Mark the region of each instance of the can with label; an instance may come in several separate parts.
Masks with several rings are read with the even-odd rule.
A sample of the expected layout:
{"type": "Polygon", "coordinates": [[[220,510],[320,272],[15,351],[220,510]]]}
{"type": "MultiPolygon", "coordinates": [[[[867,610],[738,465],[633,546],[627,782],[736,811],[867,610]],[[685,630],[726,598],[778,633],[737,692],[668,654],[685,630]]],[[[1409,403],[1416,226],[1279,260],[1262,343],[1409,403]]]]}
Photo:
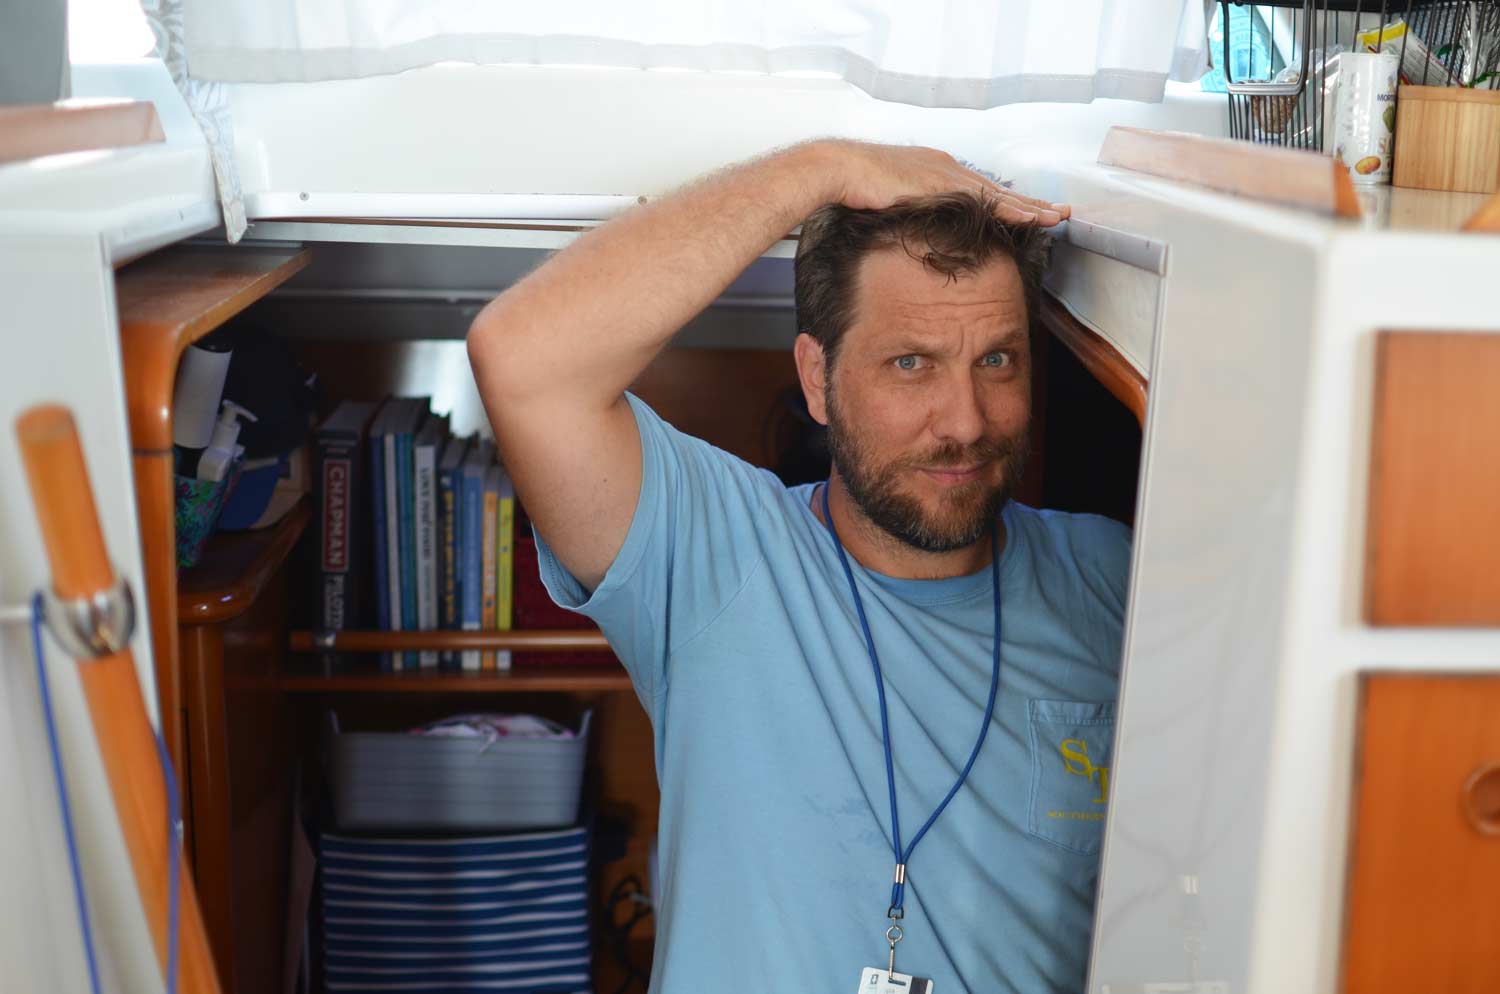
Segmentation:
{"type": "Polygon", "coordinates": [[[1361,184],[1386,184],[1390,183],[1395,141],[1398,58],[1392,53],[1340,52],[1336,119],[1337,135],[1334,153],[1349,170],[1352,181],[1361,184]]]}

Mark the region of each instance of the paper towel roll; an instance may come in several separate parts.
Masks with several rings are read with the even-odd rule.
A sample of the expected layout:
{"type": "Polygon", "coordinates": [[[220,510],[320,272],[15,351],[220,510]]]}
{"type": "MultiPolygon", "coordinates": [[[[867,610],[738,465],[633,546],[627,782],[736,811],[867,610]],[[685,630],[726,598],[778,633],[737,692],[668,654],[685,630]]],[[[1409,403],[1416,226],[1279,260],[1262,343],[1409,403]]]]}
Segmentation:
{"type": "Polygon", "coordinates": [[[178,369],[173,398],[173,440],[175,445],[189,449],[201,449],[209,445],[232,355],[232,351],[213,351],[194,345],[185,350],[178,369]]]}
{"type": "Polygon", "coordinates": [[[1336,114],[1338,134],[1335,155],[1348,167],[1352,181],[1361,184],[1390,183],[1395,138],[1398,59],[1394,53],[1367,53],[1345,52],[1339,55],[1338,97],[1336,114]]]}

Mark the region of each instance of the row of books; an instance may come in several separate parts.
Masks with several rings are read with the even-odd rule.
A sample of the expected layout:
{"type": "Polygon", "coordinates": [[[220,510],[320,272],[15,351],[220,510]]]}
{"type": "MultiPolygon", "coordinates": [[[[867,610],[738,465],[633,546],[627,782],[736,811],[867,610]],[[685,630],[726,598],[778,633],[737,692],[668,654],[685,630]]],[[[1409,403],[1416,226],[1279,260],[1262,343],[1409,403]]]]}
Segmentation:
{"type": "MultiPolygon", "coordinates": [[[[320,580],[319,628],[332,631],[369,628],[391,631],[436,630],[510,630],[512,620],[515,494],[491,440],[478,436],[454,437],[447,416],[434,414],[428,397],[391,397],[380,403],[345,401],[316,431],[320,580]]],[[[420,651],[382,653],[382,668],[502,669],[511,666],[509,651],[420,651]]]]}

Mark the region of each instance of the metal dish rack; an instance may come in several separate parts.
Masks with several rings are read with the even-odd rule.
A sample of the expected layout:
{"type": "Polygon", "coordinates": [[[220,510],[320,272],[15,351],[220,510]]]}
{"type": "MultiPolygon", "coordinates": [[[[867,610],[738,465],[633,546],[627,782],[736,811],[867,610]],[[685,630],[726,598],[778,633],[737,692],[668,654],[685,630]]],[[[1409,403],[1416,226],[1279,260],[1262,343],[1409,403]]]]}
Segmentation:
{"type": "Polygon", "coordinates": [[[1407,26],[1398,41],[1403,83],[1500,89],[1500,0],[1264,0],[1254,3],[1220,0],[1223,34],[1222,57],[1232,138],[1324,151],[1329,106],[1324,98],[1330,73],[1337,67],[1332,52],[1363,50],[1358,37],[1399,20],[1407,26]],[[1231,9],[1248,10],[1252,33],[1260,27],[1269,35],[1267,62],[1257,66],[1254,41],[1248,46],[1248,64],[1239,78],[1235,78],[1231,53],[1231,9]],[[1408,52],[1408,38],[1421,39],[1412,50],[1408,52]]]}

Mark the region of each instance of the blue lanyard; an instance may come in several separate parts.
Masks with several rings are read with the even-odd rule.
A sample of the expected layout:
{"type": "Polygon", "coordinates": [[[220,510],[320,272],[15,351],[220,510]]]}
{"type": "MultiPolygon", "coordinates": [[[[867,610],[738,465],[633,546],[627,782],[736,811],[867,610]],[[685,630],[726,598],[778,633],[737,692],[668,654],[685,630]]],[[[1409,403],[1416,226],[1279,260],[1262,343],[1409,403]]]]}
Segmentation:
{"type": "Polygon", "coordinates": [[[872,635],[851,567],[832,519],[828,495],[829,485],[825,483],[822,498],[823,516],[848,581],[875,676],[878,695],[891,814],[893,845],[896,864],[891,903],[887,913],[888,919],[897,920],[904,918],[904,894],[907,865],[916,847],[964,783],[980,752],[993,716],[1000,675],[1002,621],[999,569],[998,528],[991,528],[994,629],[992,677],[984,719],[973,749],[963,770],[947,794],[903,851],[901,840],[887,707],[882,673],[872,635]]]}

